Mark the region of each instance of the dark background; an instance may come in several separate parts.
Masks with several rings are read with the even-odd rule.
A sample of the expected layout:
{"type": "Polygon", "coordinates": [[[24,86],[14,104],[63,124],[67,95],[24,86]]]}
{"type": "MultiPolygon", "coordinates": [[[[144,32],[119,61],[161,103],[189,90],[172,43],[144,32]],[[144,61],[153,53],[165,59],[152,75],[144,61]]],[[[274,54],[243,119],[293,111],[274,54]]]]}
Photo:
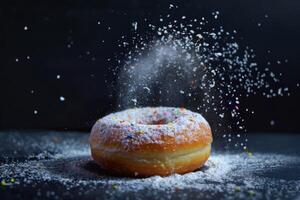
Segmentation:
{"type": "MultiPolygon", "coordinates": [[[[117,46],[122,35],[130,35],[132,31],[131,22],[136,21],[141,25],[145,17],[154,23],[158,23],[160,16],[167,14],[170,2],[161,0],[145,1],[129,0],[125,1],[109,0],[80,1],[63,0],[55,2],[51,1],[7,1],[1,5],[1,15],[0,40],[1,44],[0,93],[0,129],[45,129],[68,130],[89,130],[96,119],[117,109],[116,94],[114,90],[116,77],[110,70],[117,66],[115,57],[125,50],[117,46]],[[60,101],[60,96],[64,97],[66,101],[60,101]],[[34,115],[34,109],[39,112],[34,115]],[[62,78],[57,79],[58,73],[62,78]]],[[[210,1],[188,0],[171,3],[179,7],[172,13],[175,18],[184,15],[191,18],[212,17],[211,12],[220,11],[220,22],[226,30],[237,29],[241,45],[248,45],[255,50],[258,63],[260,67],[265,67],[269,61],[273,72],[282,73],[282,85],[290,88],[290,96],[281,97],[270,99],[258,95],[243,99],[244,106],[255,110],[255,115],[245,116],[247,131],[289,132],[300,133],[299,119],[300,107],[300,88],[296,86],[300,79],[299,53],[300,41],[300,0],[254,0],[242,1],[238,0],[226,1],[214,0],[210,1]],[[279,59],[281,64],[276,64],[279,59]]],[[[143,34],[143,28],[139,25],[139,31],[143,34]]]]}

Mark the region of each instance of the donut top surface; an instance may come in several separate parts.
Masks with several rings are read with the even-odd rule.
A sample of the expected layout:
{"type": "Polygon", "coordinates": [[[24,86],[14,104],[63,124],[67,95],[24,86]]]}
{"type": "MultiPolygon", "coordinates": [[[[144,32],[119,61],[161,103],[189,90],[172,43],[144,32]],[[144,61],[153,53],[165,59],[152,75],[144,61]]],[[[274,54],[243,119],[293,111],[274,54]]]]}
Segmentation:
{"type": "Polygon", "coordinates": [[[175,149],[174,148],[179,145],[187,145],[201,142],[203,145],[211,142],[211,131],[208,122],[203,118],[201,114],[196,113],[183,108],[165,107],[146,107],[142,108],[138,108],[130,109],[110,114],[98,120],[94,126],[90,138],[92,146],[94,145],[102,145],[130,150],[135,150],[140,149],[143,147],[161,150],[175,149]]]}

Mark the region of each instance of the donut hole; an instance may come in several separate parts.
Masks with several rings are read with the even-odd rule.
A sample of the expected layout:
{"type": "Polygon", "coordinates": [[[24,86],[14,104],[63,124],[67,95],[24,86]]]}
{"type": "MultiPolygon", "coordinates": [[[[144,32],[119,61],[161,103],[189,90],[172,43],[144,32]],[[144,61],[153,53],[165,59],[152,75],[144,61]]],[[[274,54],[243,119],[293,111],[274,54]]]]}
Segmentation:
{"type": "Polygon", "coordinates": [[[160,119],[155,119],[140,121],[139,124],[148,125],[164,125],[169,123],[169,120],[167,119],[162,118],[160,119]]]}
{"type": "Polygon", "coordinates": [[[168,120],[164,119],[160,119],[156,120],[153,120],[147,123],[149,125],[161,125],[168,124],[168,120]]]}

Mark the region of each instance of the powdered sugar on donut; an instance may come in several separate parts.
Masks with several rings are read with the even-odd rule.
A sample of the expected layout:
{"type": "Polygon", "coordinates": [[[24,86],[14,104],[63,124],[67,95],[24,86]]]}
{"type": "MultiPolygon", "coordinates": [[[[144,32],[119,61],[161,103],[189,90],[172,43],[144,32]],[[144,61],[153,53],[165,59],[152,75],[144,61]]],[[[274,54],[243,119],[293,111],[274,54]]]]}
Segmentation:
{"type": "Polygon", "coordinates": [[[110,114],[97,121],[92,130],[91,138],[102,143],[108,142],[113,134],[124,148],[128,148],[132,145],[147,144],[160,144],[164,143],[163,138],[168,137],[174,138],[176,144],[187,142],[186,138],[189,138],[190,142],[197,139],[201,133],[197,135],[192,132],[198,129],[200,125],[210,128],[208,122],[203,118],[201,114],[193,112],[183,108],[165,107],[147,107],[143,108],[136,108],[110,114]],[[181,134],[177,133],[187,132],[188,137],[185,137],[181,134]]]}

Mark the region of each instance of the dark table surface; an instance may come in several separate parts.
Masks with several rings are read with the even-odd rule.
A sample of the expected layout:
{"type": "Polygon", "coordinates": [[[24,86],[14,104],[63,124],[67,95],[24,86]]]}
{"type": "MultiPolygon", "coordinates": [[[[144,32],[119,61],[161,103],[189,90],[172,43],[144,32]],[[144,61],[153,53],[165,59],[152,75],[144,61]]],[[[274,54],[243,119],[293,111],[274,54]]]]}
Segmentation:
{"type": "Polygon", "coordinates": [[[300,135],[283,133],[271,134],[262,133],[248,134],[248,146],[250,151],[237,150],[233,148],[224,148],[221,137],[215,139],[212,155],[204,167],[195,172],[184,175],[174,175],[163,178],[158,176],[141,179],[114,176],[99,168],[90,157],[87,133],[43,131],[1,131],[0,136],[0,193],[1,199],[123,199],[300,199],[300,135]]]}

